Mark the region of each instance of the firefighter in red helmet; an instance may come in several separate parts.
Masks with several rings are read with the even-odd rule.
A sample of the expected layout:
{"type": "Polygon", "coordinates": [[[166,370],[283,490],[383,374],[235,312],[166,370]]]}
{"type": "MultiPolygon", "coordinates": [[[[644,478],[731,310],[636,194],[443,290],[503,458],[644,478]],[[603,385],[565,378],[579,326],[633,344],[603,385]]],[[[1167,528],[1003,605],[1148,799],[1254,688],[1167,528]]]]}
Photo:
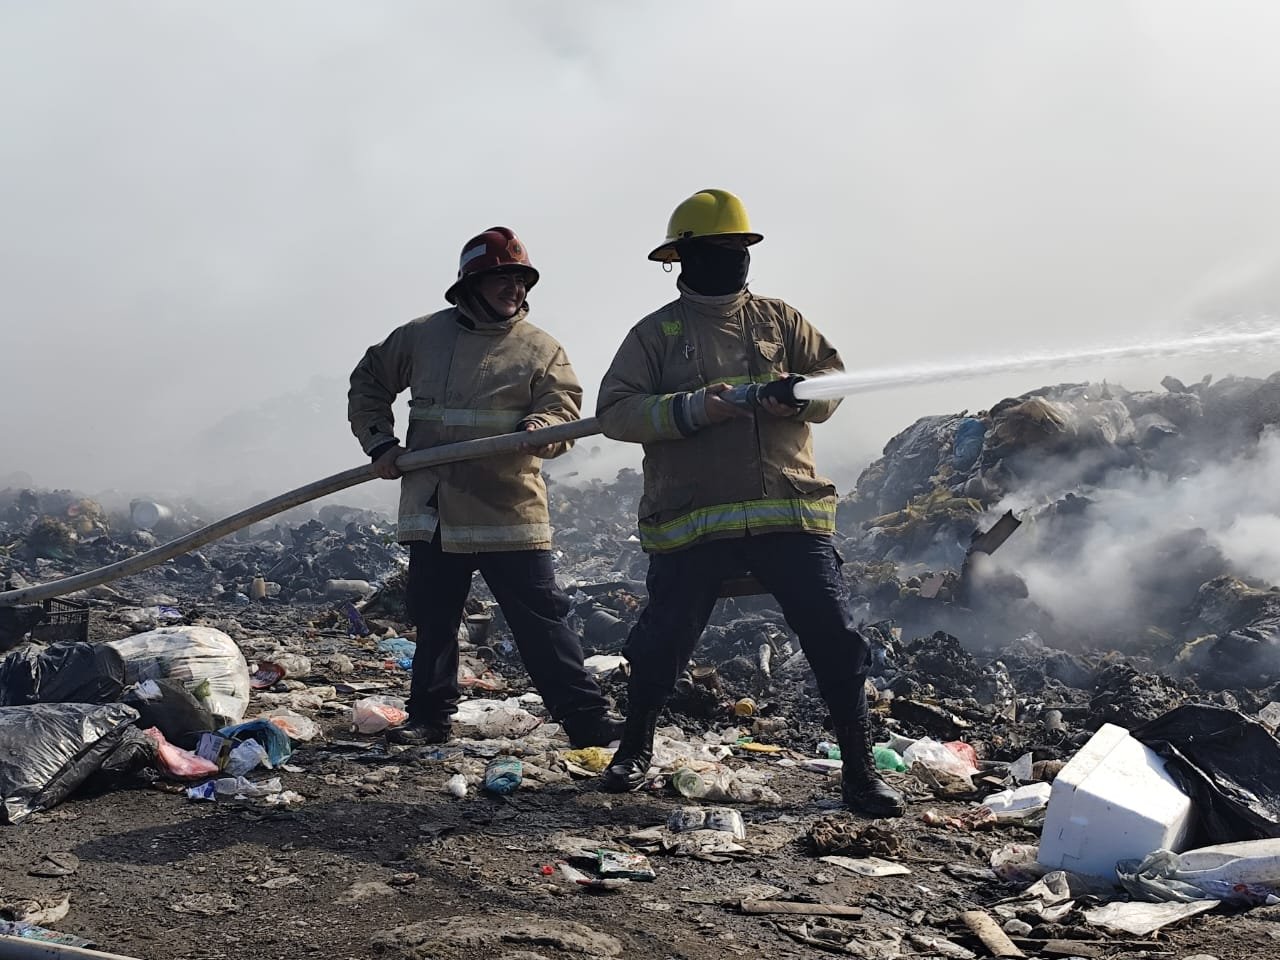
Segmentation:
{"type": "Polygon", "coordinates": [[[444,294],[452,306],[406,323],[369,350],[351,375],[348,412],[352,429],[382,478],[401,478],[398,537],[410,550],[406,603],[417,633],[407,724],[388,733],[393,743],[418,744],[445,742],[458,699],[458,630],[474,572],[479,570],[502,609],[519,652],[550,714],[561,723],[574,746],[605,745],[618,737],[621,726],[584,664],[580,641],[565,621],[571,603],[556,583],[550,551],[549,510],[540,461],[567,451],[569,442],[475,461],[446,464],[400,475],[395,462],[405,451],[573,421],[579,418],[582,389],[560,343],[528,321],[527,291],[540,279],[521,240],[507,227],[492,227],[467,242],[461,254],[457,278],[444,294]],[[403,390],[411,391],[405,445],[396,439],[392,402],[403,390]]]}

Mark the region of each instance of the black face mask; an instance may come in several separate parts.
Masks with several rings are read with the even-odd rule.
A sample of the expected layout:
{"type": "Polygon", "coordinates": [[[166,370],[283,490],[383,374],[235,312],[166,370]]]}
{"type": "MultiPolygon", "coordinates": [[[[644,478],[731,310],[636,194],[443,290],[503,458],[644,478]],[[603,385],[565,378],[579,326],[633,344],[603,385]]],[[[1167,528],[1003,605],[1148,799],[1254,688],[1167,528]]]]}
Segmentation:
{"type": "Polygon", "coordinates": [[[750,261],[750,254],[747,249],[696,241],[681,242],[679,249],[681,268],[680,276],[684,283],[696,293],[707,296],[719,296],[737,293],[745,288],[750,261]]]}

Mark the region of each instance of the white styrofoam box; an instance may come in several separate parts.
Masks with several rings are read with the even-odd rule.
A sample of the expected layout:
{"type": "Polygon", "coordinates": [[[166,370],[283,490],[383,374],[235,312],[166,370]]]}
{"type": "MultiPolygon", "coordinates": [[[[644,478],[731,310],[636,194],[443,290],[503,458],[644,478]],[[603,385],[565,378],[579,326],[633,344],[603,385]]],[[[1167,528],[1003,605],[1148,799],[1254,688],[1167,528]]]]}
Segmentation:
{"type": "Polygon", "coordinates": [[[1141,859],[1156,849],[1183,850],[1193,815],[1192,802],[1166,771],[1163,759],[1119,726],[1105,723],[1065,766],[1054,780],[1037,858],[1043,866],[1116,881],[1115,864],[1121,859],[1141,859]]]}

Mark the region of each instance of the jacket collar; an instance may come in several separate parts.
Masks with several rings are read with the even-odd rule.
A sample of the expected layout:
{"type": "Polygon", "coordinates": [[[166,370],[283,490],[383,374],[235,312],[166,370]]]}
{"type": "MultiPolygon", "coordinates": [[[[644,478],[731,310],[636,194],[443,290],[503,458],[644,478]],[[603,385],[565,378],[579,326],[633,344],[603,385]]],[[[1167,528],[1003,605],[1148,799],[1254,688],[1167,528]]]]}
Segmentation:
{"type": "Polygon", "coordinates": [[[482,335],[501,335],[508,332],[528,315],[529,305],[526,301],[513,317],[501,322],[493,322],[467,297],[460,295],[455,309],[459,315],[456,319],[461,326],[468,331],[482,335]]]}
{"type": "Polygon", "coordinates": [[[697,313],[719,317],[731,316],[739,311],[751,296],[750,292],[745,288],[737,292],[725,295],[709,296],[696,293],[681,280],[676,280],[682,303],[697,313]]]}

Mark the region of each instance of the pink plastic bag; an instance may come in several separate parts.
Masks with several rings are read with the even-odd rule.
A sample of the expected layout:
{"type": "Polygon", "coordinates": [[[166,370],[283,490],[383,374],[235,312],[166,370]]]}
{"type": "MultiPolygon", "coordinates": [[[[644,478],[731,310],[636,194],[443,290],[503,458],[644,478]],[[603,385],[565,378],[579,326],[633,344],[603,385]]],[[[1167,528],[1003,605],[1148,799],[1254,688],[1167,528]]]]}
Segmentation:
{"type": "Polygon", "coordinates": [[[979,761],[975,750],[970,744],[961,741],[944,742],[944,746],[951,750],[963,759],[976,771],[979,767],[979,761]]]}
{"type": "Polygon", "coordinates": [[[356,731],[363,734],[375,734],[406,722],[409,717],[404,709],[404,701],[398,698],[379,696],[374,696],[359,700],[353,705],[352,712],[353,725],[356,731]]]}
{"type": "Polygon", "coordinates": [[[156,743],[162,772],[173,779],[189,779],[200,778],[219,773],[219,769],[217,764],[203,758],[194,753],[175,746],[168,742],[158,728],[152,727],[143,732],[156,743]]]}

